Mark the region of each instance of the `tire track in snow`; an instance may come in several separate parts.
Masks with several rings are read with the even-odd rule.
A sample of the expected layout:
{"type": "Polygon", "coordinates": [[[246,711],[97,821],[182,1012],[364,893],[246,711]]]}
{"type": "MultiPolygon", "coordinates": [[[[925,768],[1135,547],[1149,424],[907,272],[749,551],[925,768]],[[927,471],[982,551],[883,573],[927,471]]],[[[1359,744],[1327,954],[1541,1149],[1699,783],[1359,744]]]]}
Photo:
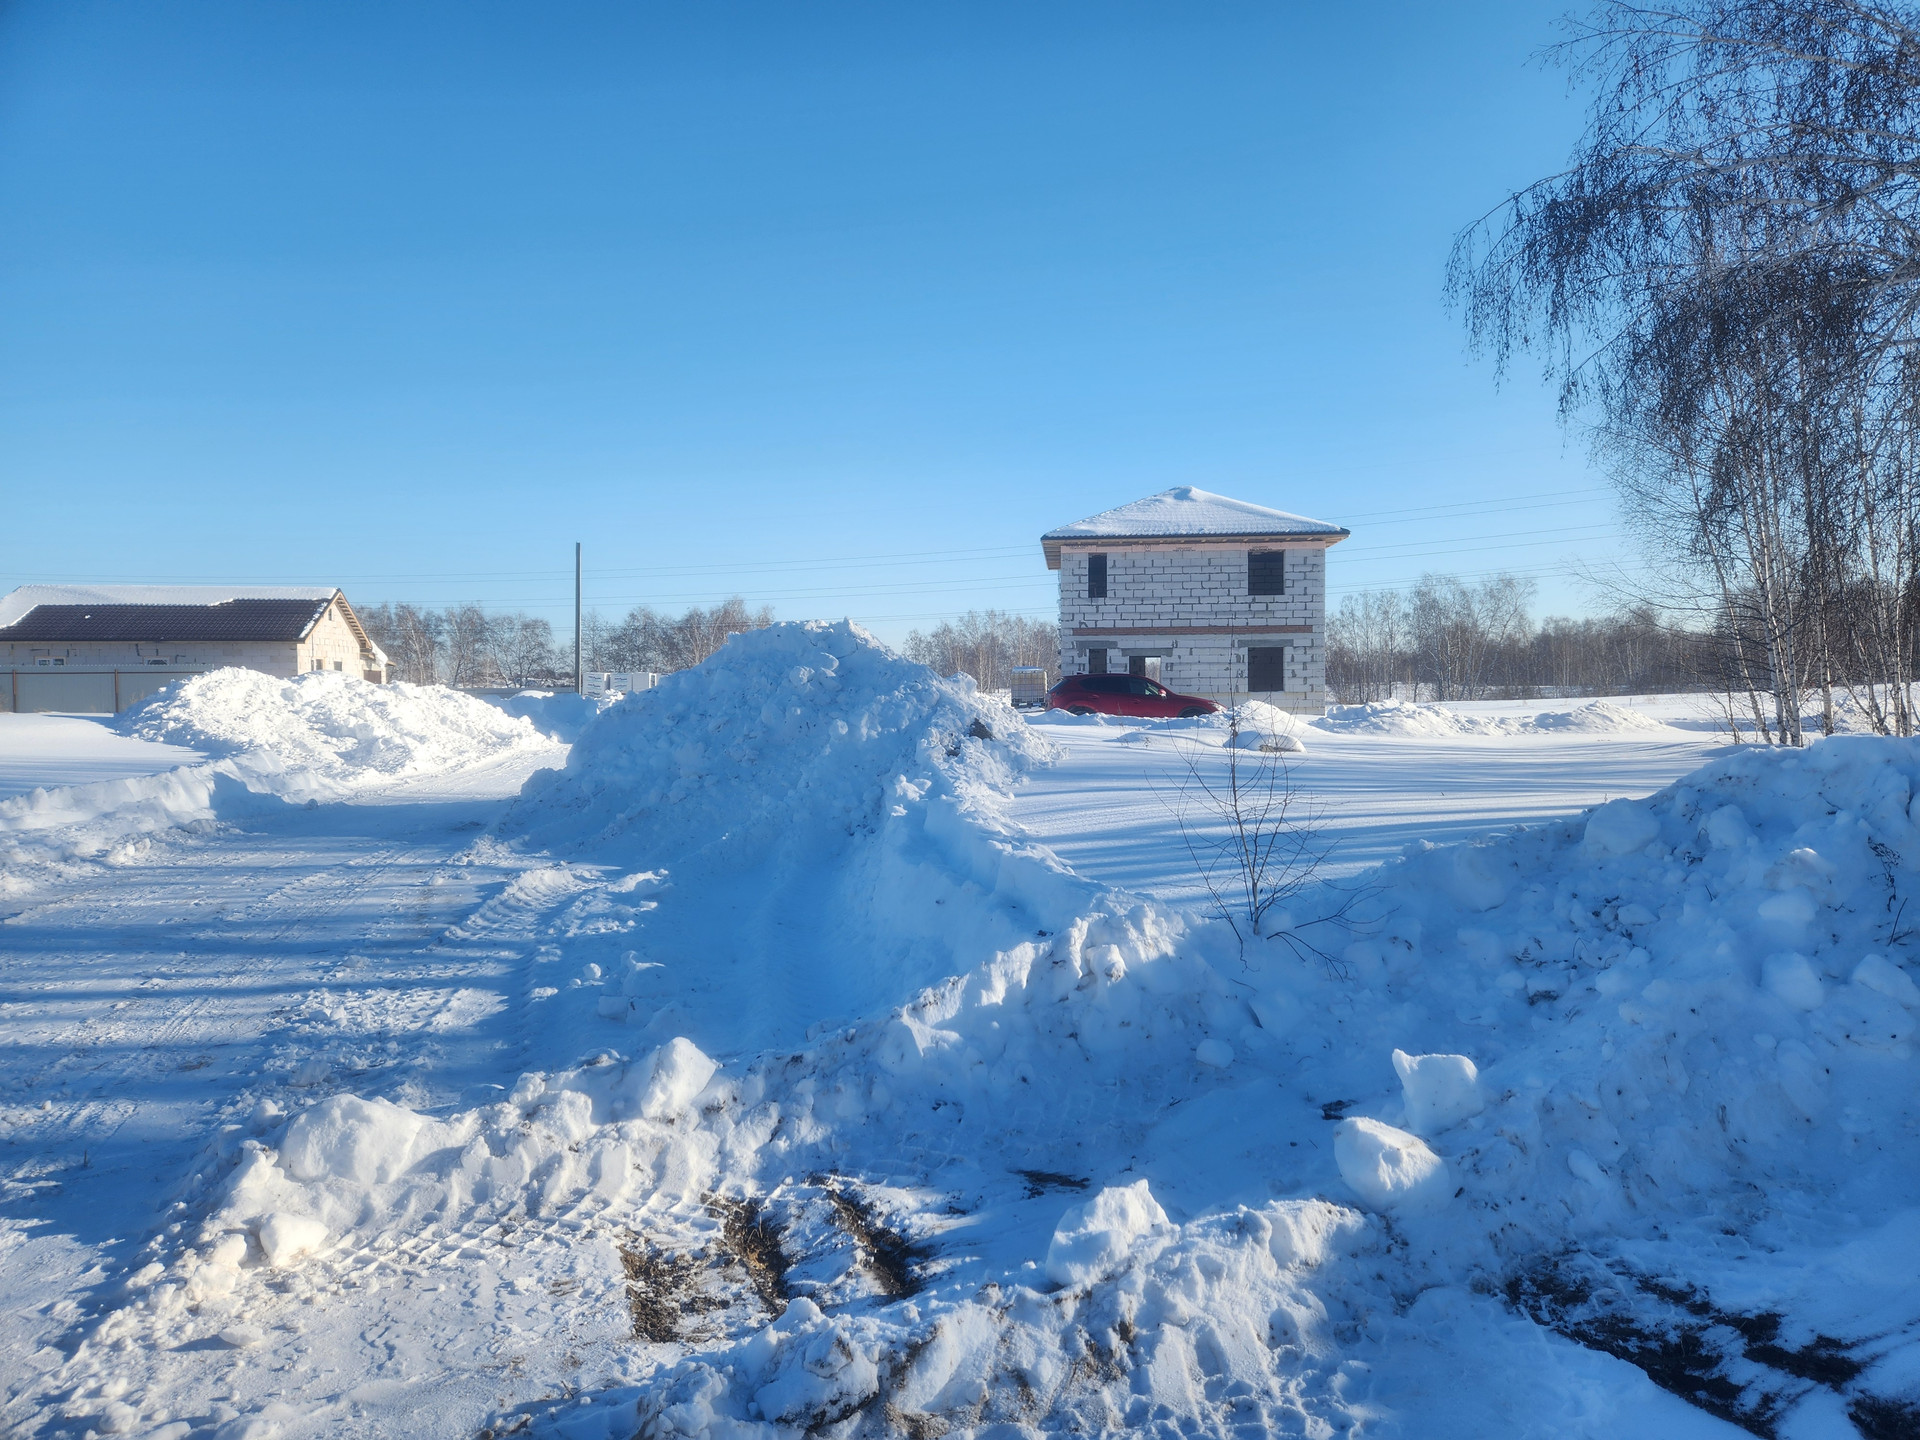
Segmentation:
{"type": "MultiPolygon", "coordinates": [[[[299,960],[325,948],[327,940],[365,940],[330,923],[366,902],[398,874],[444,863],[455,846],[438,836],[432,841],[380,844],[370,852],[326,859],[247,904],[238,914],[223,910],[167,943],[182,956],[226,952],[231,958],[211,969],[138,982],[102,1025],[91,1014],[56,1026],[38,1042],[52,1057],[22,1078],[26,1088],[39,1089],[80,1066],[89,1053],[117,1046],[128,1054],[113,1072],[121,1083],[207,1067],[208,1058],[196,1055],[173,1061],[218,1027],[220,1013],[245,1006],[236,998],[278,979],[306,982],[320,978],[299,960]],[[200,993],[181,998],[177,990],[189,984],[200,993]]],[[[81,928],[104,909],[115,913],[123,926],[139,925],[138,916],[159,914],[162,924],[183,911],[182,892],[205,900],[212,867],[216,904],[221,898],[219,881],[231,878],[235,892],[245,896],[263,866],[313,866],[315,852],[291,836],[295,848],[272,844],[222,850],[213,864],[164,866],[131,891],[124,870],[11,918],[10,925],[81,928]],[[59,911],[76,917],[68,926],[53,926],[59,911]]],[[[82,1163],[90,1160],[90,1147],[108,1146],[143,1106],[129,1099],[86,1099],[74,1107],[45,1098],[44,1117],[15,1125],[14,1140],[37,1151],[0,1175],[7,1189],[46,1183],[46,1150],[83,1146],[82,1163]]],[[[84,992],[67,991],[55,1001],[76,1010],[93,1008],[84,992]]],[[[241,1042],[257,1048],[264,1038],[254,1026],[241,1042]]],[[[231,1040],[209,1039],[208,1048],[221,1049],[231,1040]]]]}

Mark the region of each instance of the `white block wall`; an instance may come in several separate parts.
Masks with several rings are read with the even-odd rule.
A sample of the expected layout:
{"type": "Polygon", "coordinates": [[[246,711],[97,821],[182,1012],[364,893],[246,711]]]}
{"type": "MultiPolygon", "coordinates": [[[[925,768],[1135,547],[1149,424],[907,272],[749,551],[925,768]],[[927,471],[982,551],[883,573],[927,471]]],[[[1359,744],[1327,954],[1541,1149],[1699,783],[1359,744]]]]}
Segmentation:
{"type": "Polygon", "coordinates": [[[1128,654],[1162,655],[1162,681],[1171,689],[1223,701],[1248,695],[1247,645],[1287,646],[1286,691],[1257,693],[1255,697],[1292,711],[1319,714],[1325,711],[1325,546],[1274,544],[1285,552],[1285,595],[1253,597],[1247,593],[1248,548],[1245,544],[1135,547],[1107,541],[1063,550],[1060,577],[1061,675],[1085,673],[1089,647],[1107,647],[1110,670],[1125,670],[1128,654]],[[1095,552],[1107,554],[1107,597],[1087,599],[1088,556],[1095,552]],[[1154,627],[1232,626],[1241,634],[1201,636],[1151,633],[1154,627]],[[1075,634],[1079,627],[1121,627],[1138,633],[1108,636],[1075,634]],[[1262,627],[1309,627],[1296,633],[1261,636],[1262,627]]]}

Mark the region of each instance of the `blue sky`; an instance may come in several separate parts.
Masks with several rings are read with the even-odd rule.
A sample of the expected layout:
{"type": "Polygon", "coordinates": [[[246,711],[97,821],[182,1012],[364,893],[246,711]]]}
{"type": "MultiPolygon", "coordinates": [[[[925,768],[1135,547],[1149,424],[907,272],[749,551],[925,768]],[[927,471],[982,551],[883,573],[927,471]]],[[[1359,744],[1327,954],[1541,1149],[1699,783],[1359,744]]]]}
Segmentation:
{"type": "Polygon", "coordinates": [[[37,580],[341,583],[355,600],[462,601],[569,616],[573,541],[586,542],[589,605],[682,607],[738,592],[788,618],[853,615],[892,639],[973,607],[1052,613],[1041,530],[1183,482],[1349,524],[1355,537],[1332,553],[1333,591],[1409,583],[1424,569],[1538,575],[1543,609],[1577,613],[1593,603],[1562,567],[1621,553],[1608,492],[1531,373],[1497,386],[1443,306],[1441,269],[1455,230],[1566,157],[1582,104],[1534,55],[1554,38],[1559,4],[588,4],[122,3],[15,0],[0,17],[0,584],[37,580]]]}

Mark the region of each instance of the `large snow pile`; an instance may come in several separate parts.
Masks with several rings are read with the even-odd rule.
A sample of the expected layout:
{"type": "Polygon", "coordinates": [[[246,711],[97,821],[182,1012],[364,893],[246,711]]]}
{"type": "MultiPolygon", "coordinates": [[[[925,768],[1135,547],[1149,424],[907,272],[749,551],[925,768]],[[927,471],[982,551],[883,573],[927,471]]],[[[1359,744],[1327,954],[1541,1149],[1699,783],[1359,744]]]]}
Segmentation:
{"type": "Polygon", "coordinates": [[[569,744],[610,705],[624,702],[630,697],[622,695],[598,700],[570,691],[523,690],[510,695],[489,695],[484,697],[487,703],[509,715],[528,719],[537,729],[551,738],[569,744]]]}
{"type": "Polygon", "coordinates": [[[218,758],[152,775],[41,789],[0,801],[0,897],[17,895],[94,866],[131,863],[150,853],[156,836],[169,831],[186,834],[283,804],[335,800],[393,783],[511,757],[558,753],[556,742],[524,718],[511,716],[479,699],[439,686],[376,685],[337,673],[319,671],[284,680],[246,669],[227,668],[170,685],[118,719],[119,729],[134,738],[189,746],[218,758]]]}
{"type": "Polygon", "coordinates": [[[496,1424],[577,1437],[984,1432],[1383,1433],[1396,1416],[1419,1435],[1663,1433],[1592,1351],[1548,1344],[1514,1306],[1600,1349],[1669,1357],[1664,1382],[1755,1427],[1814,1393],[1894,1407],[1920,1385],[1920,1300],[1910,1287],[1920,1094],[1904,907],[1920,863],[1920,746],[1859,739],[1723,759],[1653,797],[1468,845],[1415,848],[1359,893],[1308,892],[1279,921],[1294,941],[1236,942],[1225,928],[1078,879],[1006,821],[1007,790],[1044,751],[1004,708],[888,654],[853,626],[759,631],[587,730],[564,771],[529,784],[508,833],[563,860],[499,900],[539,914],[549,999],[599,1052],[578,1067],[525,1077],[498,1103],[447,1116],[342,1093],[288,1116],[264,1108],[178,1243],[162,1235],[128,1305],[101,1327],[106,1362],[167,1333],[190,1304],[198,1326],[308,1324],[297,1300],[380,1274],[385,1252],[485,1258],[479,1237],[609,1237],[600,1288],[567,1292],[630,1312],[634,1338],[596,1392],[496,1424]]]}
{"type": "Polygon", "coordinates": [[[1661,722],[1632,709],[1599,699],[1569,711],[1548,711],[1534,715],[1511,717],[1472,715],[1437,704],[1392,700],[1363,704],[1331,706],[1325,716],[1309,722],[1318,728],[1339,733],[1374,734],[1401,737],[1437,738],[1464,735],[1516,735],[1543,731],[1613,733],[1661,729],[1661,722]]]}
{"type": "Polygon", "coordinates": [[[335,672],[309,672],[287,680],[249,669],[224,668],[168,686],[121,718],[123,732],[144,739],[197,746],[218,753],[247,754],[258,769],[285,773],[290,794],[344,793],[542,747],[549,743],[528,719],[508,714],[478,698],[442,686],[380,685],[335,672]]]}
{"type": "Polygon", "coordinates": [[[727,898],[728,924],[671,906],[648,920],[645,946],[624,941],[602,961],[619,1009],[641,1023],[654,1023],[661,1003],[710,1005],[715,1034],[737,1048],[798,1040],[805,1027],[891,1003],[1029,935],[1064,884],[1076,900],[1090,891],[1043,851],[1019,841],[1002,815],[1008,790],[1022,770],[1052,753],[1007,704],[892,654],[855,625],[784,624],[735,637],[708,663],[610,707],[577,741],[565,769],[534,778],[501,828],[503,835],[562,857],[618,865],[641,896],[665,885],[681,894],[727,898]]]}

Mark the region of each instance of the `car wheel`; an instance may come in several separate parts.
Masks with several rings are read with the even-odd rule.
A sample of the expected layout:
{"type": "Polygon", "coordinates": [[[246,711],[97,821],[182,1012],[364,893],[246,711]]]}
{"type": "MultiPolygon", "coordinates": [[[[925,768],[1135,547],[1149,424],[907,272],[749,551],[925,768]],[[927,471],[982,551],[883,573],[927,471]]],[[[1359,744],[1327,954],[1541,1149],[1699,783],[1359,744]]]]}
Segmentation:
{"type": "Polygon", "coordinates": [[[1086,716],[1094,713],[1090,708],[1082,706],[1069,706],[1068,710],[1070,714],[1078,716],[1086,716]]]}
{"type": "Polygon", "coordinates": [[[1197,718],[1205,715],[1210,712],[1198,707],[1189,707],[1179,711],[1179,718],[1197,718]]]}

